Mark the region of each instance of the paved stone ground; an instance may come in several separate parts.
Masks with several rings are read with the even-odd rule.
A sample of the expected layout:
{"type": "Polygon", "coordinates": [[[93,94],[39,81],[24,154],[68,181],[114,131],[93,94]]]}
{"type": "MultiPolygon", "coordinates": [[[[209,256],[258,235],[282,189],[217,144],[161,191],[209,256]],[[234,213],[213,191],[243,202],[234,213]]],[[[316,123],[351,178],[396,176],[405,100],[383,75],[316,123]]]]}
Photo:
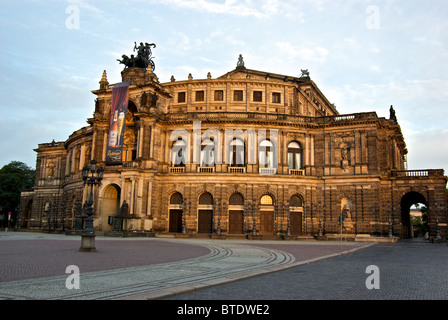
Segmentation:
{"type": "Polygon", "coordinates": [[[51,234],[43,234],[16,232],[0,233],[0,299],[85,299],[156,299],[226,283],[261,274],[281,270],[296,265],[347,253],[365,247],[364,243],[345,243],[340,245],[336,243],[230,240],[194,239],[126,238],[115,238],[97,237],[96,244],[97,252],[79,252],[80,237],[51,234]],[[76,265],[80,272],[80,289],[68,290],[65,284],[69,275],[65,273],[68,265],[76,265]]]}
{"type": "Polygon", "coordinates": [[[198,300],[343,300],[448,300],[448,243],[436,244],[427,243],[423,240],[403,240],[393,244],[377,244],[350,254],[287,269],[274,273],[267,274],[248,279],[173,297],[170,299],[183,300],[193,299],[198,300]],[[379,269],[379,289],[367,289],[366,280],[372,273],[366,273],[366,268],[371,265],[376,265],[379,269]]]}
{"type": "Polygon", "coordinates": [[[15,232],[0,232],[0,300],[48,299],[67,300],[77,299],[86,300],[96,299],[117,300],[131,299],[200,300],[350,300],[395,300],[448,299],[448,244],[430,244],[425,242],[405,241],[394,244],[372,244],[348,242],[259,241],[237,240],[132,238],[113,238],[97,237],[97,253],[79,253],[80,237],[46,234],[15,232]],[[69,265],[77,265],[80,270],[80,290],[68,290],[65,285],[68,276],[64,269],[69,265]],[[367,290],[366,285],[366,267],[375,264],[379,269],[380,289],[367,290]]]}

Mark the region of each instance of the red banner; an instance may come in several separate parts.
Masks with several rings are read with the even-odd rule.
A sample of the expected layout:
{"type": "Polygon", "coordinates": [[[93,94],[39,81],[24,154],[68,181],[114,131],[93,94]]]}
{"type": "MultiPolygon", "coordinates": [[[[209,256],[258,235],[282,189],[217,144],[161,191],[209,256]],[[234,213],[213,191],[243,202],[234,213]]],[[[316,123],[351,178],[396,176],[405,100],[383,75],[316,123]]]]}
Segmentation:
{"type": "Polygon", "coordinates": [[[129,95],[129,88],[130,82],[123,82],[113,86],[112,91],[112,100],[109,130],[109,134],[106,151],[106,165],[113,165],[122,164],[123,147],[125,126],[129,95]]]}

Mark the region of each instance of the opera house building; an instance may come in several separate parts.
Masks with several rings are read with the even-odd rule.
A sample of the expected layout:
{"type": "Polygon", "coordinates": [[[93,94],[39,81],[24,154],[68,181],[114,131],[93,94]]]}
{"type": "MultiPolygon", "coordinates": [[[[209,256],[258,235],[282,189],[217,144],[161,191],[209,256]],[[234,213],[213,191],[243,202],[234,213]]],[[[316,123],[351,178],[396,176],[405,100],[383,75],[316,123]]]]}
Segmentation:
{"type": "Polygon", "coordinates": [[[375,111],[349,114],[341,114],[319,89],[305,69],[299,77],[249,69],[240,55],[234,70],[214,78],[209,74],[197,79],[190,75],[161,84],[148,57],[148,46],[139,47],[139,57],[146,57],[146,63],[123,61],[122,83],[109,84],[105,70],[97,89],[91,91],[96,99],[86,126],[74,132],[66,140],[38,144],[36,150],[36,176],[34,188],[22,192],[18,227],[26,230],[74,233],[83,231],[91,196],[93,227],[96,234],[130,236],[217,237],[239,237],[269,239],[332,239],[343,235],[346,239],[407,238],[413,236],[409,212],[412,204],[423,203],[428,207],[429,236],[434,239],[447,239],[446,179],[443,169],[406,170],[407,147],[392,106],[383,106],[389,117],[379,117],[375,111]],[[87,175],[96,174],[95,168],[102,168],[100,183],[91,185],[85,183],[87,175]]]}

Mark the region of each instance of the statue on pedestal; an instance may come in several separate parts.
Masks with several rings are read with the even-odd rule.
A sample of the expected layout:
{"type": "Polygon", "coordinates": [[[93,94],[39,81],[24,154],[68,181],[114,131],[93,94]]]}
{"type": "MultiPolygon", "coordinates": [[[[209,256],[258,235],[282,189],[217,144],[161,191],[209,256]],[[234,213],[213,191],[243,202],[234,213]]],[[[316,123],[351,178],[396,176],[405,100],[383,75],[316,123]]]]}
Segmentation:
{"type": "Polygon", "coordinates": [[[153,43],[147,43],[143,44],[141,41],[139,45],[135,42],[134,48],[134,52],[137,51],[137,58],[132,54],[130,58],[126,55],[122,55],[122,59],[117,59],[120,63],[125,65],[125,69],[128,68],[136,68],[147,69],[150,65],[153,72],[155,69],[155,65],[152,59],[152,54],[151,47],[155,48],[157,46],[153,43]]]}

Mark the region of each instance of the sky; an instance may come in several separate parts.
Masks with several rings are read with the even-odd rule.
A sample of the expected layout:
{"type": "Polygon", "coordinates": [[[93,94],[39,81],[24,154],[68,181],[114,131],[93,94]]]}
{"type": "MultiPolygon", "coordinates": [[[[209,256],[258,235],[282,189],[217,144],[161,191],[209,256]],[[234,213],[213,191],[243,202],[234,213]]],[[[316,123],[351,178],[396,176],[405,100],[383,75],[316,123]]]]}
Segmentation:
{"type": "Polygon", "coordinates": [[[243,56],[246,68],[292,76],[300,76],[302,69],[308,69],[311,77],[330,102],[335,104],[340,114],[375,111],[380,117],[389,117],[389,107],[393,105],[408,148],[408,169],[448,169],[448,19],[448,4],[446,0],[419,1],[415,0],[184,0],[98,0],[92,1],[70,0],[0,0],[0,135],[0,168],[12,161],[20,161],[35,169],[38,143],[64,141],[76,130],[87,125],[86,119],[93,116],[95,96],[91,91],[98,89],[102,73],[106,70],[109,83],[121,82],[122,65],[116,61],[124,54],[133,54],[134,42],[156,43],[156,48],[152,49],[155,72],[161,82],[169,82],[172,75],[178,80],[186,80],[190,72],[194,79],[205,79],[209,71],[214,79],[236,68],[239,54],[243,56]]]}

